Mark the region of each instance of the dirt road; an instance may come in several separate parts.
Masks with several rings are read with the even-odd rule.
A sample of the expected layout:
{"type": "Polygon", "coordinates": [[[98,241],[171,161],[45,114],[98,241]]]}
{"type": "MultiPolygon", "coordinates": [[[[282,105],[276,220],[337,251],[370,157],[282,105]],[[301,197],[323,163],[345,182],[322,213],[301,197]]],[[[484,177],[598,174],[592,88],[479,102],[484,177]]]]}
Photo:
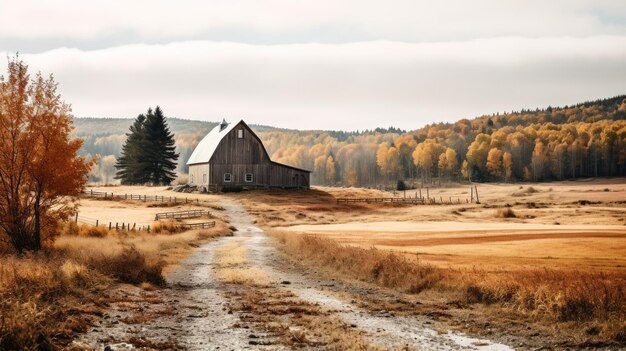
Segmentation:
{"type": "MultiPolygon", "coordinates": [[[[316,306],[322,315],[336,319],[360,333],[370,349],[473,350],[511,350],[508,346],[486,340],[473,338],[454,332],[436,329],[435,322],[424,316],[396,316],[386,311],[372,312],[359,308],[354,301],[349,301],[330,290],[324,289],[329,283],[321,279],[293,271],[280,264],[279,256],[262,230],[253,224],[252,218],[238,203],[222,204],[232,225],[237,229],[233,237],[224,237],[199,248],[168,276],[168,288],[153,292],[145,292],[138,289],[125,289],[109,314],[103,318],[101,325],[85,335],[82,341],[100,350],[108,344],[114,350],[129,349],[133,346],[154,349],[224,350],[258,349],[269,350],[286,349],[288,345],[276,341],[281,336],[267,331],[259,322],[251,324],[245,321],[254,319],[255,309],[239,310],[233,307],[237,302],[236,296],[244,296],[250,288],[245,285],[223,283],[215,277],[214,252],[235,241],[246,247],[248,264],[259,268],[269,276],[269,285],[274,296],[287,294],[300,303],[316,306]]],[[[288,326],[286,332],[292,332],[288,326]]]]}

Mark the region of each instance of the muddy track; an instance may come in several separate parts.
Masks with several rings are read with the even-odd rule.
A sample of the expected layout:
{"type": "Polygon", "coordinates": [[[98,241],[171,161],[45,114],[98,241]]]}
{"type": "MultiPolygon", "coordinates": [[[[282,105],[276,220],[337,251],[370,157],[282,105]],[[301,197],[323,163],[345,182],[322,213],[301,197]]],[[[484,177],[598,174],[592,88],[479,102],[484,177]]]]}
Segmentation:
{"type": "Polygon", "coordinates": [[[233,350],[256,349],[268,350],[285,349],[285,345],[275,341],[281,336],[274,335],[245,321],[253,318],[254,311],[243,312],[236,309],[237,297],[247,294],[245,285],[222,284],[215,276],[213,258],[215,250],[236,240],[241,241],[247,250],[249,263],[260,268],[269,275],[271,288],[278,295],[292,296],[306,304],[314,305],[326,314],[355,330],[374,348],[427,350],[511,350],[507,346],[486,340],[473,338],[453,332],[433,329],[434,322],[425,316],[397,316],[387,312],[372,312],[359,308],[354,301],[349,301],[321,288],[320,282],[306,275],[282,268],[277,259],[277,253],[262,230],[254,225],[251,217],[238,203],[222,204],[232,225],[237,229],[233,237],[223,237],[201,247],[179,265],[175,271],[167,277],[168,288],[152,292],[145,292],[137,288],[127,287],[116,292],[117,300],[100,324],[81,338],[82,343],[101,350],[107,345],[113,350],[130,349],[134,347],[150,349],[219,350],[233,350]]]}

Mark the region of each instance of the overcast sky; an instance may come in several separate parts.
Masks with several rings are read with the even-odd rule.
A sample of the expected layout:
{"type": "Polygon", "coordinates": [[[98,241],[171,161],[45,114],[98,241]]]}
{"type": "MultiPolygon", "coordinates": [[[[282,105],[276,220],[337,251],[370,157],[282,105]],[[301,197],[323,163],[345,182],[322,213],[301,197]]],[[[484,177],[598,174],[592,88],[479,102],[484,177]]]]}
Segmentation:
{"type": "Polygon", "coordinates": [[[488,113],[569,104],[626,93],[626,1],[529,0],[521,1],[314,0],[182,1],[134,1],[90,0],[64,1],[0,0],[0,62],[6,68],[6,56],[18,51],[32,69],[55,75],[64,99],[72,104],[76,117],[133,117],[158,103],[168,116],[215,121],[244,119],[249,122],[289,128],[353,130],[391,125],[411,130],[428,123],[469,118],[488,113]]]}

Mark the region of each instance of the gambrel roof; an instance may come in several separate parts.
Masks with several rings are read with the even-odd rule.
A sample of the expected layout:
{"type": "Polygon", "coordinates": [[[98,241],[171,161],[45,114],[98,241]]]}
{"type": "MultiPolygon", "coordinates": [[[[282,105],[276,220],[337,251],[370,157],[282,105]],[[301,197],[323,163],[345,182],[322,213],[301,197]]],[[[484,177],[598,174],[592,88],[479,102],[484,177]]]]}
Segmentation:
{"type": "Polygon", "coordinates": [[[272,161],[260,138],[251,130],[243,120],[241,120],[237,123],[227,123],[225,120],[212,129],[200,142],[196,147],[186,164],[191,165],[196,164],[209,163],[214,153],[225,136],[237,126],[243,124],[259,142],[263,150],[272,164],[290,168],[304,172],[311,173],[311,171],[287,165],[272,161]]]}
{"type": "Polygon", "coordinates": [[[208,163],[222,140],[236,125],[243,122],[243,119],[238,123],[227,123],[224,121],[213,128],[200,142],[195,149],[186,164],[188,165],[203,163],[208,163]]]}

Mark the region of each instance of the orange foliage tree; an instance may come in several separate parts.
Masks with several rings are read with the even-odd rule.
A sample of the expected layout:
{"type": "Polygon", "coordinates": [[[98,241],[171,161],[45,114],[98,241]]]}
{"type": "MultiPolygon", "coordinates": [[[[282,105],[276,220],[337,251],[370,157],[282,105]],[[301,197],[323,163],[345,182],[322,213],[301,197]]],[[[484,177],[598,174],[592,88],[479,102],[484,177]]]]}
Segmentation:
{"type": "Polygon", "coordinates": [[[71,138],[72,126],[70,106],[61,101],[60,96],[57,92],[57,85],[52,76],[45,80],[39,73],[34,80],[30,80],[27,66],[17,58],[9,61],[7,77],[0,77],[0,240],[8,241],[19,252],[41,249],[42,243],[53,239],[58,227],[59,221],[66,220],[76,209],[75,199],[84,188],[89,170],[95,161],[76,156],[83,140],[71,138]]]}

